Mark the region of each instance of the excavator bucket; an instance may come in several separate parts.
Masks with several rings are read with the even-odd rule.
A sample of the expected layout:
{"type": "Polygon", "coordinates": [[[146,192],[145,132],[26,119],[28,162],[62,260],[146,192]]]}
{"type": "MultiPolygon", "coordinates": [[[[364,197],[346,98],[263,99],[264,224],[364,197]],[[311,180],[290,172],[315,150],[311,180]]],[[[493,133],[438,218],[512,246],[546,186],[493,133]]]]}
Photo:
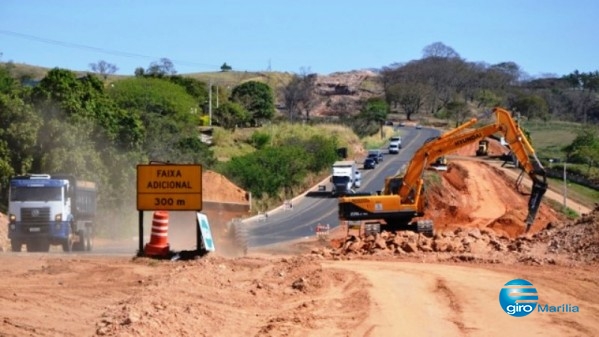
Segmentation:
{"type": "Polygon", "coordinates": [[[542,200],[542,198],[546,191],[548,187],[546,181],[533,181],[532,189],[528,205],[528,214],[526,220],[526,232],[528,232],[533,223],[536,216],[542,200]]]}

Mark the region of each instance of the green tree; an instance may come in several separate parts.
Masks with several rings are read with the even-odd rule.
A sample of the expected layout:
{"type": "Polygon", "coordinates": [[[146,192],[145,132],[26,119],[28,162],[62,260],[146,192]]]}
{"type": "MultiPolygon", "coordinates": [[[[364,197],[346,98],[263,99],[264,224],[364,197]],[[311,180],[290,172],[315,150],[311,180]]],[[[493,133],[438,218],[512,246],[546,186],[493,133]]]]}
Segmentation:
{"type": "Polygon", "coordinates": [[[599,133],[596,128],[591,127],[587,127],[581,129],[575,139],[567,146],[562,149],[566,153],[568,160],[577,163],[583,163],[588,165],[588,170],[598,164],[599,164],[599,133]]]}
{"type": "Polygon", "coordinates": [[[113,74],[117,72],[119,68],[115,65],[103,60],[101,60],[96,63],[90,63],[89,66],[92,71],[98,74],[104,78],[104,80],[106,80],[108,76],[113,74]]]}
{"type": "Polygon", "coordinates": [[[220,68],[222,72],[226,72],[232,70],[232,67],[225,62],[220,68]]]}
{"type": "Polygon", "coordinates": [[[118,107],[130,111],[134,111],[138,113],[154,113],[166,117],[170,117],[179,121],[190,123],[195,122],[197,117],[190,113],[199,107],[197,100],[192,97],[183,86],[173,83],[167,79],[136,77],[117,81],[113,83],[108,92],[110,97],[114,100],[118,107]]]}
{"type": "Polygon", "coordinates": [[[300,183],[305,177],[308,171],[307,167],[308,157],[306,151],[298,146],[286,146],[284,147],[267,147],[247,155],[234,158],[225,164],[223,169],[224,173],[243,188],[252,192],[255,197],[260,198],[266,195],[273,197],[277,196],[282,189],[288,190],[300,183]]]}
{"type": "Polygon", "coordinates": [[[273,93],[271,88],[265,83],[254,81],[248,81],[235,87],[232,92],[232,101],[241,104],[249,113],[252,124],[257,125],[270,120],[274,117],[275,110],[273,93]]]}
{"type": "Polygon", "coordinates": [[[231,102],[225,102],[215,109],[214,114],[213,112],[214,123],[221,126],[226,129],[232,130],[239,126],[245,126],[250,120],[250,115],[246,109],[241,105],[237,103],[231,102]]]}
{"type": "Polygon", "coordinates": [[[382,129],[385,121],[386,121],[389,109],[387,102],[381,98],[375,97],[367,100],[362,109],[355,119],[352,126],[353,129],[358,135],[363,136],[370,135],[377,131],[380,131],[382,136],[382,129]]]}
{"type": "Polygon", "coordinates": [[[95,128],[95,124],[91,121],[82,121],[76,124],[58,119],[53,119],[45,123],[43,130],[46,136],[41,139],[40,148],[40,153],[39,172],[60,173],[68,173],[73,174],[79,177],[94,178],[94,181],[99,181],[107,171],[110,164],[110,162],[103,160],[101,154],[96,148],[96,144],[89,136],[95,128]]]}
{"type": "Polygon", "coordinates": [[[172,82],[184,88],[186,92],[196,100],[200,106],[208,100],[208,91],[206,83],[190,77],[185,77],[177,75],[174,75],[167,78],[172,82]]]}
{"type": "MultiPolygon", "coordinates": [[[[11,97],[4,94],[0,94],[0,140],[5,148],[2,152],[2,161],[11,167],[10,172],[6,171],[1,176],[6,178],[10,176],[14,173],[18,174],[22,174],[30,172],[36,150],[37,135],[42,125],[42,119],[35,112],[31,106],[25,103],[19,97],[11,97]]],[[[6,186],[6,181],[1,181],[2,186],[6,186]]],[[[2,170],[6,170],[6,165],[2,170]]]]}
{"type": "Polygon", "coordinates": [[[465,102],[461,101],[457,102],[453,101],[448,103],[446,108],[448,115],[448,117],[452,118],[455,122],[455,126],[457,127],[466,121],[466,120],[469,115],[469,111],[467,106],[465,102]]]}
{"type": "Polygon", "coordinates": [[[311,172],[317,173],[330,168],[331,165],[337,160],[338,156],[336,151],[339,146],[336,138],[323,135],[314,135],[307,139],[289,138],[284,141],[285,146],[297,146],[305,150],[307,157],[307,164],[306,168],[311,172]]]}
{"type": "Polygon", "coordinates": [[[145,72],[146,77],[147,76],[162,77],[166,76],[175,75],[177,74],[174,64],[170,59],[166,58],[162,58],[158,61],[152,62],[145,72]]]}
{"type": "Polygon", "coordinates": [[[541,97],[537,95],[530,95],[521,93],[510,103],[511,109],[521,113],[525,117],[532,119],[538,119],[547,120],[549,111],[546,101],[541,97]]]}
{"type": "Polygon", "coordinates": [[[17,89],[18,85],[17,81],[11,76],[9,69],[5,66],[0,66],[0,93],[12,93],[17,89]]]}
{"type": "Polygon", "coordinates": [[[310,112],[315,103],[314,96],[314,91],[317,75],[315,74],[309,74],[306,69],[302,69],[302,72],[298,75],[294,75],[288,84],[283,89],[283,97],[285,104],[285,106],[289,113],[289,120],[293,122],[294,116],[302,116],[305,111],[306,120],[310,120],[310,112]]]}
{"type": "Polygon", "coordinates": [[[47,76],[43,78],[39,85],[33,89],[32,96],[34,104],[46,121],[56,118],[65,119],[72,123],[92,120],[96,125],[88,136],[93,138],[99,143],[107,143],[111,146],[113,142],[128,149],[138,148],[141,143],[142,137],[141,122],[128,114],[117,106],[111,97],[106,94],[103,83],[95,76],[88,74],[78,79],[72,71],[55,68],[48,72],[47,76]]]}

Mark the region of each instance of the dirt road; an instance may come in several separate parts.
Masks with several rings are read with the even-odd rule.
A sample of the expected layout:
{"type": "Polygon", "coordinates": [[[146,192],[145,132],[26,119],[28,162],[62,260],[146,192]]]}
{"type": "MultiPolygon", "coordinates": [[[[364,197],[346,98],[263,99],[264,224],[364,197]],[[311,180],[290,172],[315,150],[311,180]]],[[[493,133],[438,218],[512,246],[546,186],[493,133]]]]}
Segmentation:
{"type": "MultiPolygon", "coordinates": [[[[575,201],[568,199],[566,202],[566,206],[575,211],[579,214],[583,214],[590,213],[591,209],[575,201]]],[[[520,172],[521,171],[510,168],[501,167],[502,161],[488,161],[489,164],[495,167],[500,168],[508,175],[513,179],[516,180],[520,172]]],[[[564,195],[563,191],[558,192],[558,191],[549,188],[546,192],[545,197],[554,200],[558,202],[563,202],[564,195]]],[[[530,186],[530,180],[525,174],[524,179],[530,186]]]]}
{"type": "MultiPolygon", "coordinates": [[[[232,258],[226,251],[198,259],[174,261],[86,254],[0,252],[0,337],[43,336],[299,336],[457,336],[599,336],[599,207],[575,223],[566,223],[547,204],[541,207],[532,233],[522,236],[528,196],[514,191],[512,179],[490,165],[472,161],[452,163],[438,187],[430,190],[430,214],[439,230],[434,239],[413,233],[399,233],[394,237],[364,238],[353,246],[332,247],[339,241],[311,239],[271,248],[267,251],[250,251],[249,256],[232,258]],[[527,279],[538,289],[540,305],[560,306],[564,304],[579,307],[579,312],[534,312],[525,317],[515,318],[505,313],[499,303],[499,292],[505,283],[516,278],[527,279]]],[[[6,237],[7,218],[0,214],[0,236],[6,237]]],[[[188,234],[180,233],[169,238],[194,239],[188,234]]],[[[181,243],[170,241],[172,248],[181,243]]]]}
{"type": "Polygon", "coordinates": [[[423,264],[414,258],[403,259],[392,257],[377,261],[371,260],[324,261],[313,255],[289,256],[258,255],[235,259],[226,259],[213,256],[199,260],[174,262],[143,259],[24,254],[7,254],[2,256],[0,287],[0,336],[344,336],[513,336],[525,331],[526,335],[565,336],[599,336],[599,282],[594,268],[582,267],[466,264],[440,264],[429,260],[423,264]],[[534,313],[522,318],[514,318],[502,311],[498,301],[499,290],[506,282],[517,277],[526,278],[538,288],[540,303],[578,305],[580,313],[534,313]]]}
{"type": "Polygon", "coordinates": [[[598,286],[596,274],[589,270],[576,276],[564,274],[557,267],[552,271],[545,268],[516,268],[509,270],[491,270],[478,266],[438,265],[404,262],[397,263],[364,261],[346,261],[342,263],[324,263],[328,267],[358,271],[373,285],[369,290],[373,302],[369,317],[356,331],[356,336],[512,336],[522,335],[565,336],[589,336],[599,334],[599,304],[597,296],[586,296],[598,286]],[[526,317],[519,318],[511,317],[501,309],[498,299],[499,291],[507,281],[525,276],[537,287],[539,294],[539,303],[553,305],[570,304],[580,306],[580,313],[543,313],[535,312],[526,317]]]}

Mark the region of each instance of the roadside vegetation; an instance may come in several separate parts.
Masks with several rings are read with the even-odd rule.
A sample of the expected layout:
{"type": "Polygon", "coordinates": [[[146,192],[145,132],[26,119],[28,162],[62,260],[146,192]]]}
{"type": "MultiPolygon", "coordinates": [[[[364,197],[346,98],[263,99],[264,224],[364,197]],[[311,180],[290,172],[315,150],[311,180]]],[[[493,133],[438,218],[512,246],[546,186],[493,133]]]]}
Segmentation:
{"type": "MultiPolygon", "coordinates": [[[[347,148],[349,157],[354,158],[366,149],[382,147],[390,136],[402,132],[386,125],[391,117],[401,115],[408,121],[441,120],[450,127],[484,113],[498,104],[516,113],[524,128],[529,132],[540,157],[550,166],[558,170],[566,163],[568,175],[581,175],[592,181],[598,181],[599,155],[599,72],[585,73],[574,72],[566,76],[530,79],[512,61],[493,65],[466,62],[452,48],[439,43],[424,47],[422,59],[384,67],[368,80],[360,83],[355,88],[340,83],[324,94],[317,75],[304,71],[297,74],[264,72],[260,73],[235,72],[230,65],[224,64],[219,73],[178,74],[172,62],[164,57],[145,68],[139,66],[131,76],[115,75],[117,67],[104,61],[90,64],[91,72],[75,72],[65,69],[43,69],[6,63],[0,65],[0,207],[5,208],[8,178],[30,172],[71,173],[83,179],[97,181],[100,187],[100,211],[108,223],[120,223],[124,215],[135,208],[136,165],[153,161],[202,164],[205,170],[215,170],[252,193],[258,210],[277,204],[322,179],[328,174],[330,165],[339,158],[339,148],[347,148]],[[334,98],[355,95],[362,95],[355,105],[334,98]],[[330,108],[326,117],[312,115],[317,106],[330,108]],[[212,130],[211,142],[206,142],[205,130],[212,130]]],[[[589,199],[597,197],[588,191],[589,199]]]]}

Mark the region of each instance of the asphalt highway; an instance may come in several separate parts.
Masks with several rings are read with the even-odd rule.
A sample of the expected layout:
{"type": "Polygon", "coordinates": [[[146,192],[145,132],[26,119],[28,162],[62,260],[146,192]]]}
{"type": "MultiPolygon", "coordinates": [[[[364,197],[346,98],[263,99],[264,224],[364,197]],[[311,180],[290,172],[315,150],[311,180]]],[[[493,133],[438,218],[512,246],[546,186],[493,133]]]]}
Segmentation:
{"type": "MultiPolygon", "coordinates": [[[[339,226],[337,200],[326,193],[317,192],[318,186],[292,200],[292,208],[286,207],[280,207],[267,213],[267,216],[262,215],[246,219],[244,223],[250,228],[249,246],[253,248],[261,247],[277,243],[309,237],[314,235],[318,224],[329,225],[331,229],[339,226]]],[[[385,177],[396,175],[409,161],[417,149],[428,139],[440,135],[438,130],[425,128],[419,129],[409,126],[395,128],[396,132],[402,137],[402,148],[398,154],[388,154],[386,147],[382,148],[385,154],[384,159],[374,170],[362,170],[362,162],[357,160],[358,166],[362,172],[362,186],[355,192],[375,192],[383,188],[385,177]]],[[[322,183],[330,193],[331,187],[327,180],[322,183]]]]}

